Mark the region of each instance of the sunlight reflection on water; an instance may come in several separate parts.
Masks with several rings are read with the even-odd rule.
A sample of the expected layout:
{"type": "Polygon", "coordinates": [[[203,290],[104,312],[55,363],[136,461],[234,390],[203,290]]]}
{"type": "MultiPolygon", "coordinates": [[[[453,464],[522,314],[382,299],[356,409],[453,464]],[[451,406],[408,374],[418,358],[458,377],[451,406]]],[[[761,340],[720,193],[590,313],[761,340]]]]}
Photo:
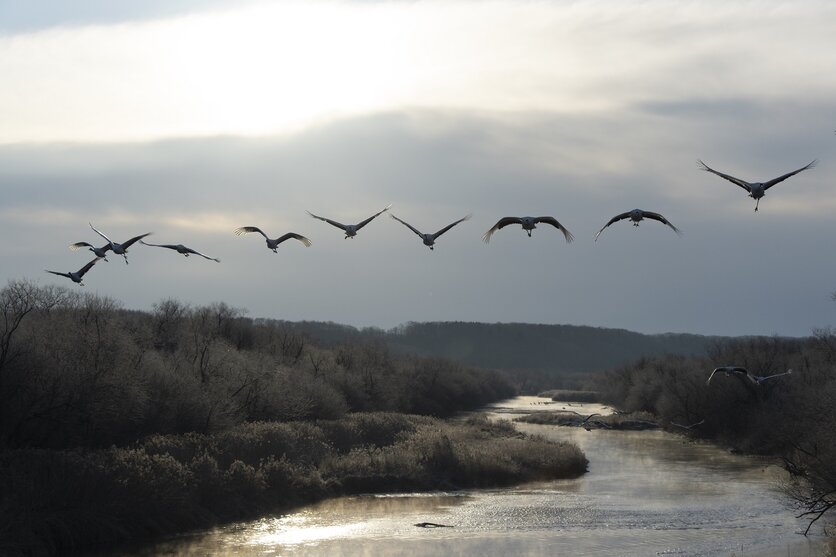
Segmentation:
{"type": "MultiPolygon", "coordinates": [[[[143,552],[118,554],[124,557],[146,555],[232,555],[357,556],[406,555],[417,556],[478,555],[482,557],[513,555],[604,555],[635,556],[658,555],[815,556],[832,555],[821,538],[805,538],[797,534],[804,528],[778,487],[785,474],[777,467],[661,431],[615,431],[523,424],[518,429],[552,439],[576,442],[589,457],[589,472],[581,478],[530,484],[514,488],[446,493],[355,496],[319,502],[287,515],[234,525],[160,544],[143,552]],[[424,522],[441,523],[451,528],[421,528],[414,525],[424,522]]],[[[522,413],[544,409],[536,397],[519,397],[495,406],[494,418],[508,419],[522,413]]],[[[570,409],[582,414],[608,412],[602,405],[556,403],[547,409],[570,409]]]]}
{"type": "Polygon", "coordinates": [[[290,526],[279,524],[280,520],[270,525],[265,525],[263,533],[258,533],[258,527],[246,541],[248,546],[260,546],[295,545],[315,542],[343,537],[354,537],[358,530],[363,530],[363,523],[322,526],[307,525],[303,522],[297,526],[290,526]]]}

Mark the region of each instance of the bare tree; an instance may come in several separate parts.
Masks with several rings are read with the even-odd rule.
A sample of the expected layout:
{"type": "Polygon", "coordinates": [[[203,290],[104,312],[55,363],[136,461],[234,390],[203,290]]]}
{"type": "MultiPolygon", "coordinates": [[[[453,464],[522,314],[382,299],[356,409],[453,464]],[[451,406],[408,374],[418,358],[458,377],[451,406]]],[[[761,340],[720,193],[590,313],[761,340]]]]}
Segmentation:
{"type": "Polygon", "coordinates": [[[2,320],[0,331],[0,385],[1,385],[4,367],[17,356],[13,343],[13,339],[24,320],[31,312],[38,310],[49,310],[64,301],[68,296],[68,292],[65,288],[53,287],[40,287],[27,280],[15,280],[10,282],[0,292],[0,316],[2,320]]]}

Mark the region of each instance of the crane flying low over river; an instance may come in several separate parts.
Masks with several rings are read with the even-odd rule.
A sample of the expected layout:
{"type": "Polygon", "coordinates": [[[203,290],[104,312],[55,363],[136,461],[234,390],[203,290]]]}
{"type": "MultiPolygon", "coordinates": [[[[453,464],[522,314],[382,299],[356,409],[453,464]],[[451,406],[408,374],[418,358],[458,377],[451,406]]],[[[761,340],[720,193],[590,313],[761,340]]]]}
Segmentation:
{"type": "Polygon", "coordinates": [[[746,379],[755,385],[760,385],[765,381],[777,377],[792,374],[792,370],[788,369],[787,371],[766,376],[760,376],[751,374],[747,368],[738,366],[721,366],[713,370],[706,383],[708,385],[717,373],[723,373],[727,376],[735,376],[746,379]]]}

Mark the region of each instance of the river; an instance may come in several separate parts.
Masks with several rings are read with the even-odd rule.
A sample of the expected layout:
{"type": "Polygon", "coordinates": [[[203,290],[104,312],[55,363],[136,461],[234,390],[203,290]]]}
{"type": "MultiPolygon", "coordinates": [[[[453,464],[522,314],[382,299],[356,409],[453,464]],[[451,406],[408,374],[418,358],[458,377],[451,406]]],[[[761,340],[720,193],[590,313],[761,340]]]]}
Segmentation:
{"type": "MultiPolygon", "coordinates": [[[[779,488],[785,476],[781,469],[753,458],[730,454],[725,450],[661,431],[611,431],[517,423],[519,430],[577,443],[589,458],[589,472],[578,479],[535,483],[511,488],[443,493],[343,497],[308,506],[290,514],[222,527],[206,532],[176,537],[140,551],[118,553],[119,557],[231,555],[292,556],[498,556],[527,555],[618,556],[679,556],[706,555],[775,557],[836,555],[836,547],[820,536],[800,536],[806,525],[779,488]],[[426,521],[451,527],[422,528],[415,525],[426,521]]],[[[599,405],[574,403],[543,404],[546,398],[518,397],[487,408],[493,418],[510,418],[535,410],[568,408],[582,414],[608,411],[599,405]]]]}

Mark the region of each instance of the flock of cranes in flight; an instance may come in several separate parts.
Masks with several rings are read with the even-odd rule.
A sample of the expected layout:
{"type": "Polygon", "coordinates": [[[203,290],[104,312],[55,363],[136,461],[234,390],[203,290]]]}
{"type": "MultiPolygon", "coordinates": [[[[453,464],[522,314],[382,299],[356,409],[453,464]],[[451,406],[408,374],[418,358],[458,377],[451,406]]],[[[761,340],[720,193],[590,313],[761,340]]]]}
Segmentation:
{"type": "MultiPolygon", "coordinates": [[[[69,249],[74,251],[87,247],[96,257],[76,272],[45,271],[52,274],[69,278],[74,282],[83,286],[82,277],[101,259],[108,261],[106,256],[108,251],[121,255],[128,265],[127,251],[136,241],[148,246],[170,249],[186,256],[194,255],[220,263],[218,258],[211,257],[181,244],[152,244],[143,240],[150,232],[133,237],[122,243],[115,242],[90,224],[91,229],[108,242],[101,247],[83,241],[70,244],[69,249]]],[[[800,168],[765,182],[749,182],[715,170],[707,166],[702,160],[698,160],[699,167],[703,170],[721,177],[744,189],[756,202],[754,211],[758,211],[759,202],[769,188],[803,171],[815,167],[816,159],[800,168]]],[[[509,225],[519,224],[526,233],[530,237],[537,224],[547,224],[556,228],[562,233],[567,243],[573,241],[574,237],[568,229],[551,216],[530,217],[509,217],[500,218],[481,238],[487,244],[494,233],[509,225]]],[[[629,219],[635,227],[644,219],[655,220],[667,226],[678,234],[682,233],[661,214],[640,209],[634,209],[617,215],[608,221],[595,235],[595,242],[604,230],[615,222],[629,219]]],[[[307,246],[311,246],[311,241],[304,236],[291,231],[272,240],[263,230],[255,226],[244,226],[233,230],[236,235],[258,233],[265,237],[267,247],[276,254],[279,245],[286,240],[295,239],[307,246]]],[[[391,204],[366,219],[356,224],[345,224],[308,212],[311,217],[325,222],[343,231],[346,239],[354,238],[361,229],[374,219],[391,208],[391,204]]],[[[413,232],[432,250],[438,238],[455,226],[471,218],[470,214],[451,223],[434,233],[423,233],[408,223],[390,213],[390,217],[404,225],[413,232]]]]}

